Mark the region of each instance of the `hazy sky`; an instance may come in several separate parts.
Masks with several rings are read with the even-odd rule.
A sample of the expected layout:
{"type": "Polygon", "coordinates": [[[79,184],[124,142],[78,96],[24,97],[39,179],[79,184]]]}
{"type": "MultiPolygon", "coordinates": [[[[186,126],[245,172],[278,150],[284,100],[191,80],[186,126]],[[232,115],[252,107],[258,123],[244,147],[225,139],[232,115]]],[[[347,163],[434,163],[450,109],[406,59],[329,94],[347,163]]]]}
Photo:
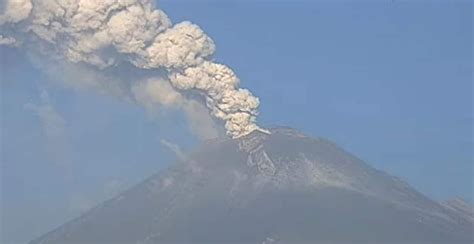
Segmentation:
{"type": "MultiPolygon", "coordinates": [[[[224,2],[161,1],[161,7],[174,22],[189,20],[201,26],[217,43],[216,60],[232,67],[242,80],[242,86],[248,88],[261,99],[260,120],[262,126],[286,125],[299,129],[310,135],[326,137],[372,165],[404,179],[420,191],[437,200],[459,197],[473,201],[472,60],[472,4],[468,1],[419,1],[373,1],[356,4],[301,1],[297,3],[261,1],[254,3],[247,1],[224,2]]],[[[29,240],[77,215],[98,202],[160,170],[174,160],[173,152],[159,143],[162,139],[189,148],[196,140],[192,139],[182,114],[167,110],[161,115],[151,115],[140,107],[98,94],[67,89],[56,83],[48,82],[48,77],[35,68],[21,51],[1,47],[1,178],[2,236],[5,241],[22,241],[29,240]]]]}

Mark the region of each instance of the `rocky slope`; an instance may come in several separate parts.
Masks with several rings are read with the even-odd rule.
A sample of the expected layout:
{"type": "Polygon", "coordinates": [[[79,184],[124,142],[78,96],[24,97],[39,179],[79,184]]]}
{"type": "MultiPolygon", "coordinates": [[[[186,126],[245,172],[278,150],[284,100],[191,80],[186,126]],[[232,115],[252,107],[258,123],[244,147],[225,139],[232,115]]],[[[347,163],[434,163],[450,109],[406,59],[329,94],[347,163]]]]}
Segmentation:
{"type": "Polygon", "coordinates": [[[271,129],[271,134],[257,131],[236,140],[222,140],[210,141],[202,145],[180,162],[93,209],[84,215],[31,242],[36,243],[284,243],[435,243],[473,243],[473,227],[472,208],[459,202],[440,204],[428,198],[397,178],[375,169],[325,139],[312,138],[290,128],[271,129]]]}

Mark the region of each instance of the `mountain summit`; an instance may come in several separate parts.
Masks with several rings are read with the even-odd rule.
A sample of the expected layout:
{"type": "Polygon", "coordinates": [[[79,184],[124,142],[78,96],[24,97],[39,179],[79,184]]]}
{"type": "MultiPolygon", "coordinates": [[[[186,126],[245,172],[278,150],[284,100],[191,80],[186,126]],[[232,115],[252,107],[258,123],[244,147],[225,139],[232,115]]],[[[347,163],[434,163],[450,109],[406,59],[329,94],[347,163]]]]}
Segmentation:
{"type": "Polygon", "coordinates": [[[293,129],[281,127],[272,129],[269,133],[257,130],[245,136],[235,139],[207,141],[174,165],[91,210],[82,216],[42,236],[30,243],[267,243],[404,243],[437,242],[442,243],[473,242],[473,226],[472,209],[461,200],[440,204],[418,192],[401,180],[373,168],[328,140],[310,137],[293,129]]]}

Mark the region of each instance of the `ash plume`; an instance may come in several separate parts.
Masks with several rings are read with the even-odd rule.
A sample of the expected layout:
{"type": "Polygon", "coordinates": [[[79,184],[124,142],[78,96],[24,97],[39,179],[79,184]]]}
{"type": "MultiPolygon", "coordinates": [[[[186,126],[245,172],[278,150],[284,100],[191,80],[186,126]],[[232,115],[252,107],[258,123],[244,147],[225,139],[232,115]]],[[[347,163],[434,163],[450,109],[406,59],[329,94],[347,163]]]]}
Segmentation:
{"type": "Polygon", "coordinates": [[[223,121],[228,135],[235,138],[245,135],[258,128],[256,121],[259,100],[248,90],[239,88],[240,80],[229,67],[213,62],[212,57],[216,47],[213,41],[199,26],[186,21],[174,25],[163,11],[155,7],[152,1],[148,0],[28,0],[8,0],[0,5],[0,45],[21,47],[29,53],[39,54],[41,59],[47,57],[57,63],[64,60],[71,64],[80,66],[97,76],[107,78],[96,80],[91,87],[99,88],[120,87],[120,95],[145,106],[156,102],[163,106],[174,106],[189,112],[191,104],[199,101],[206,106],[212,116],[223,121]],[[106,71],[122,67],[125,62],[140,72],[153,73],[155,77],[125,79],[106,71]],[[153,85],[149,78],[156,80],[164,80],[172,86],[166,87],[160,84],[153,85]],[[120,84],[112,85],[115,81],[120,84]]]}

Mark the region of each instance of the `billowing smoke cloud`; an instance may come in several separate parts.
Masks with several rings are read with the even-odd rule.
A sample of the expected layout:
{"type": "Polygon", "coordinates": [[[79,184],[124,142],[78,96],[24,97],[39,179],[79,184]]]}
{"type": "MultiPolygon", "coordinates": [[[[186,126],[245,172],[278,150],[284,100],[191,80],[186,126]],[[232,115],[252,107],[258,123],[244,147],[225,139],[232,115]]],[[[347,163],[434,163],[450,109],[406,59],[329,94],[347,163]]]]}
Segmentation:
{"type": "Polygon", "coordinates": [[[113,79],[97,79],[99,87],[116,87],[107,83],[118,78],[107,71],[128,63],[136,69],[155,73],[154,79],[130,79],[128,85],[123,86],[119,85],[131,99],[146,106],[158,103],[164,106],[173,106],[183,109],[192,119],[196,116],[188,112],[202,108],[195,104],[201,100],[213,116],[224,121],[227,133],[234,138],[244,135],[258,128],[256,121],[259,100],[246,89],[239,88],[239,79],[228,66],[212,62],[212,56],[215,50],[214,42],[196,25],[189,22],[183,22],[173,25],[165,13],[155,7],[150,0],[8,0],[0,8],[0,44],[23,47],[31,52],[39,53],[57,60],[65,60],[69,63],[80,65],[113,79]],[[201,96],[200,100],[194,97],[201,96]]]}

